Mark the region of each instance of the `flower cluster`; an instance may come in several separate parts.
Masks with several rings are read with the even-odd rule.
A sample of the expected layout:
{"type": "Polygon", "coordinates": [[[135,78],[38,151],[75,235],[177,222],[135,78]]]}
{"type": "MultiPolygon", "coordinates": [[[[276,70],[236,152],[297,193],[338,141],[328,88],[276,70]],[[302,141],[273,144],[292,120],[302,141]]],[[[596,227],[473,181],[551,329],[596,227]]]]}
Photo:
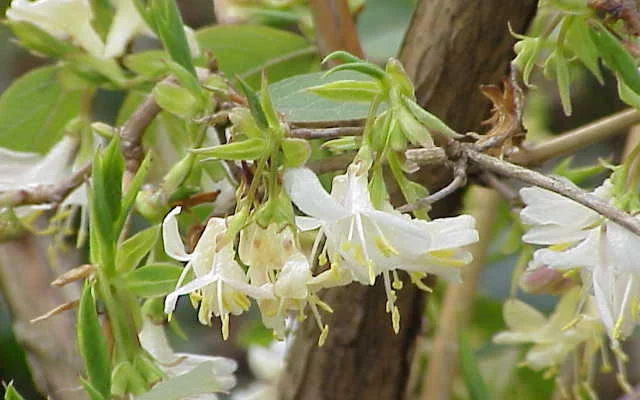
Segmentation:
{"type": "Polygon", "coordinates": [[[200,323],[209,324],[213,314],[222,319],[223,338],[229,335],[229,314],[238,315],[250,307],[250,297],[257,301],[265,325],[283,340],[290,314],[302,313],[308,304],[321,330],[320,343],[327,337],[328,326],[322,324],[317,306],[331,312],[330,307],[318,298],[317,292],[322,289],[345,285],[354,282],[371,286],[381,275],[388,295],[387,310],[391,314],[394,331],[399,331],[399,311],[395,303],[397,290],[403,286],[397,271],[406,270],[417,284],[430,272],[451,281],[460,281],[460,267],[471,261],[471,254],[461,248],[478,240],[474,219],[467,215],[430,221],[419,220],[395,211],[390,206],[385,210],[376,209],[372,204],[368,188],[367,170],[363,162],[354,162],[345,173],[334,178],[331,194],[327,193],[314,173],[307,168],[290,168],[283,172],[284,189],[292,202],[306,215],[296,217],[296,225],[279,228],[275,223],[264,228],[253,222],[240,231],[237,252],[234,247],[235,238],[230,236],[229,221],[221,218],[210,218],[192,254],[187,253],[180,238],[176,216],[182,211],[178,207],[167,215],[163,223],[163,233],[166,252],[176,260],[188,262],[175,290],[166,297],[165,312],[171,314],[180,295],[190,294],[193,302],[199,306],[200,323]],[[318,229],[317,239],[306,256],[296,241],[297,232],[318,229]],[[314,274],[311,267],[316,256],[323,270],[314,274]],[[194,279],[185,283],[191,273],[194,279]]]}
{"type": "MultiPolygon", "coordinates": [[[[526,206],[520,214],[523,223],[529,226],[528,232],[523,236],[523,241],[531,244],[547,246],[536,251],[529,269],[547,267],[567,272],[574,269],[579,271],[586,288],[595,298],[600,318],[604,324],[608,334],[614,343],[630,335],[637,322],[637,313],[636,305],[640,299],[640,286],[638,280],[638,261],[640,257],[640,238],[623,227],[603,217],[594,211],[567,198],[540,188],[522,188],[520,194],[526,206]]],[[[592,192],[594,196],[615,205],[620,198],[612,181],[618,178],[614,176],[592,192]]]]}

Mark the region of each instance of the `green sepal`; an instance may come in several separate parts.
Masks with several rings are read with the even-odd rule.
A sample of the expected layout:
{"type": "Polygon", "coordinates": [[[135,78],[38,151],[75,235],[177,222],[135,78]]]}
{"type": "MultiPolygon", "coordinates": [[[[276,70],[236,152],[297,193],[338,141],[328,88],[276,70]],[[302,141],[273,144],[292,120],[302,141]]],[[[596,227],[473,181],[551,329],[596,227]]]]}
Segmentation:
{"type": "Polygon", "coordinates": [[[111,394],[119,398],[123,398],[127,393],[127,388],[130,376],[133,370],[132,364],[127,361],[122,361],[116,365],[113,369],[111,377],[112,385],[111,390],[111,394]]]}
{"type": "Polygon", "coordinates": [[[77,323],[77,338],[79,351],[84,363],[88,378],[88,383],[104,398],[109,398],[111,387],[111,359],[106,339],[101,327],[96,310],[96,302],[91,284],[87,282],[84,286],[78,310],[77,323]]]}
{"type": "Polygon", "coordinates": [[[9,26],[17,38],[20,45],[39,54],[55,59],[62,58],[68,54],[82,51],[69,43],[62,40],[58,39],[35,25],[24,21],[6,20],[4,23],[9,26]]]}
{"type": "Polygon", "coordinates": [[[193,153],[202,156],[225,160],[256,160],[271,152],[267,141],[260,138],[251,138],[243,141],[236,142],[210,147],[192,150],[193,153]]]}
{"type": "Polygon", "coordinates": [[[124,275],[123,277],[129,290],[135,295],[143,298],[164,296],[171,292],[175,289],[177,280],[184,269],[170,263],[154,263],[136,269],[124,275]]]}
{"type": "Polygon", "coordinates": [[[619,79],[622,79],[628,87],[636,93],[640,93],[640,76],[637,70],[635,61],[624,46],[619,41],[619,40],[602,25],[593,26],[589,31],[592,39],[599,51],[601,56],[609,68],[615,72],[619,79]]]}
{"type": "Polygon", "coordinates": [[[370,195],[371,201],[375,208],[382,209],[389,201],[389,196],[384,177],[384,173],[383,168],[379,166],[372,168],[372,175],[369,184],[370,195]]]}
{"type": "MultiPolygon", "coordinates": [[[[153,27],[164,47],[170,55],[171,59],[180,65],[188,72],[195,77],[196,73],[186,35],[184,29],[184,24],[175,0],[152,0],[150,5],[149,14],[153,23],[153,27]]],[[[140,15],[147,15],[145,13],[140,15]]]]}
{"type": "Polygon", "coordinates": [[[336,101],[355,102],[363,102],[370,103],[378,96],[382,94],[382,89],[379,83],[375,81],[342,80],[304,89],[325,98],[336,101]]]}
{"type": "Polygon", "coordinates": [[[156,324],[160,324],[165,322],[167,318],[166,314],[164,312],[164,298],[160,297],[156,297],[154,298],[149,298],[145,300],[141,308],[142,314],[156,324]]]}
{"type": "Polygon", "coordinates": [[[378,115],[374,121],[372,128],[369,133],[365,138],[368,142],[372,149],[378,151],[382,151],[385,147],[387,143],[388,135],[392,134],[390,128],[392,121],[390,121],[396,117],[391,113],[392,112],[387,110],[378,115]]]}
{"type": "Polygon", "coordinates": [[[385,67],[386,72],[392,87],[400,91],[401,95],[413,97],[415,92],[415,89],[413,84],[407,75],[402,65],[398,60],[394,58],[390,58],[387,63],[385,67]]]}
{"type": "Polygon", "coordinates": [[[153,96],[159,106],[164,110],[181,118],[189,120],[199,114],[202,110],[202,106],[189,90],[170,82],[160,82],[153,88],[153,96]]]}
{"type": "MultiPolygon", "coordinates": [[[[124,169],[124,161],[120,149],[120,143],[119,136],[115,136],[102,154],[98,154],[95,158],[93,164],[92,177],[93,189],[92,210],[91,214],[95,215],[98,226],[92,226],[100,234],[100,241],[104,244],[114,244],[118,232],[115,232],[115,222],[119,219],[121,210],[122,184],[122,176],[124,169]]],[[[108,262],[103,259],[102,262],[108,262]]]]}
{"type": "Polygon", "coordinates": [[[452,138],[459,137],[460,135],[437,117],[421,107],[417,103],[407,96],[401,96],[403,103],[412,115],[429,129],[440,133],[452,138]]]}
{"type": "Polygon", "coordinates": [[[116,267],[118,272],[125,273],[134,270],[142,260],[151,250],[158,240],[160,229],[160,225],[155,225],[137,233],[126,240],[118,247],[116,258],[116,267]]]}
{"type": "Polygon", "coordinates": [[[406,107],[400,106],[394,110],[394,114],[405,136],[411,143],[423,146],[428,148],[433,146],[433,140],[427,128],[419,122],[417,120],[414,116],[406,107]]]}
{"type": "Polygon", "coordinates": [[[293,168],[301,166],[309,159],[311,152],[311,148],[309,144],[306,140],[298,138],[287,138],[281,141],[281,146],[283,157],[283,164],[285,168],[293,168]]]}
{"type": "MultiPolygon", "coordinates": [[[[401,192],[407,203],[413,203],[422,198],[428,196],[429,192],[425,187],[408,179],[404,173],[402,168],[402,164],[398,154],[394,152],[389,154],[387,158],[391,172],[401,192]]],[[[417,218],[429,220],[427,212],[429,208],[421,208],[423,209],[414,210],[413,213],[417,218]]]]}

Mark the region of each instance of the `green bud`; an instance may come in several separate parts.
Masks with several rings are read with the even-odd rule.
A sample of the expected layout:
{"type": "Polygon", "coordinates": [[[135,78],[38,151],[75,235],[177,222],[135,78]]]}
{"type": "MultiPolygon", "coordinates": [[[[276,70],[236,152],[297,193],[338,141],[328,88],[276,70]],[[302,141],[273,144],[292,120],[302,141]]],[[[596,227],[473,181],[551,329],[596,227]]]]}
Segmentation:
{"type": "Polygon", "coordinates": [[[310,156],[311,152],[311,148],[306,140],[297,138],[286,138],[281,143],[281,147],[284,159],[283,163],[286,168],[291,168],[298,167],[306,163],[310,156]]]}
{"type": "Polygon", "coordinates": [[[190,119],[194,117],[203,110],[197,99],[186,89],[175,84],[167,82],[160,82],[153,90],[153,96],[160,107],[164,110],[181,118],[190,119]]]}
{"type": "Polygon", "coordinates": [[[234,237],[239,234],[242,229],[246,223],[250,211],[250,207],[244,206],[231,217],[228,221],[228,231],[229,237],[233,238],[234,237]]]}
{"type": "Polygon", "coordinates": [[[215,159],[230,160],[256,160],[270,153],[271,149],[267,140],[259,138],[251,138],[243,141],[192,150],[192,153],[206,157],[210,157],[215,159]]]}
{"type": "Polygon", "coordinates": [[[336,101],[359,102],[364,102],[369,103],[382,94],[382,88],[377,81],[341,80],[317,86],[309,87],[306,90],[325,98],[336,101]]]}
{"type": "Polygon", "coordinates": [[[177,163],[176,163],[166,175],[162,184],[163,193],[170,194],[177,190],[187,178],[191,172],[196,158],[196,155],[192,153],[188,153],[177,163]]]}
{"type": "Polygon", "coordinates": [[[348,137],[343,137],[326,141],[320,147],[321,149],[325,149],[333,153],[340,153],[352,151],[356,151],[359,147],[361,141],[360,138],[350,136],[348,137]]]}
{"type": "Polygon", "coordinates": [[[0,208],[0,243],[3,242],[17,239],[23,236],[25,231],[23,226],[18,218],[12,208],[0,208]]]}
{"type": "Polygon", "coordinates": [[[117,135],[117,132],[115,128],[105,123],[101,122],[95,122],[91,124],[91,129],[98,135],[105,138],[110,140],[115,135],[117,135]]]}
{"type": "Polygon", "coordinates": [[[430,134],[426,127],[419,123],[410,111],[405,106],[401,106],[396,108],[394,113],[405,136],[412,144],[416,144],[428,148],[434,145],[430,134]]]}
{"type": "Polygon", "coordinates": [[[161,191],[157,191],[150,187],[143,187],[136,196],[135,205],[137,212],[149,221],[156,222],[161,222],[167,210],[167,204],[161,191]]]}
{"type": "Polygon", "coordinates": [[[415,91],[413,84],[407,75],[402,65],[398,60],[394,58],[390,58],[387,63],[385,68],[389,78],[392,87],[398,89],[401,94],[413,98],[415,91]]]}

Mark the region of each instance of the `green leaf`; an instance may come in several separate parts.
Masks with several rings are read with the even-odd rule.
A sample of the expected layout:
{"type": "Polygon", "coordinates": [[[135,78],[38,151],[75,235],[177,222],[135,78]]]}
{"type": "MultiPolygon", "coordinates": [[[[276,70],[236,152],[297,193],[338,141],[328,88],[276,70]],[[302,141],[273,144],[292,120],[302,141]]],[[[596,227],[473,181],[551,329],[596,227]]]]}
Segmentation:
{"type": "MultiPolygon", "coordinates": [[[[283,114],[288,122],[304,122],[308,123],[317,122],[343,120],[355,120],[367,118],[369,110],[369,104],[336,102],[321,97],[306,90],[309,88],[341,80],[372,81],[368,76],[357,72],[349,71],[342,71],[325,78],[323,73],[315,73],[300,75],[272,84],[269,89],[276,109],[283,114]]],[[[380,107],[379,112],[384,108],[380,107]]]]}
{"type": "Polygon", "coordinates": [[[172,60],[179,64],[192,75],[196,77],[196,73],[186,35],[184,29],[184,24],[175,0],[152,0],[151,4],[150,13],[155,30],[172,60]]]}
{"type": "Polygon", "coordinates": [[[627,104],[637,109],[640,109],[640,94],[630,89],[623,81],[619,79],[617,83],[618,93],[621,100],[627,104]]]}
{"type": "Polygon", "coordinates": [[[77,335],[79,351],[84,362],[88,377],[88,382],[104,398],[109,398],[110,394],[110,385],[111,371],[110,356],[106,339],[102,331],[96,310],[96,303],[91,285],[86,282],[81,297],[78,311],[77,324],[77,335]]]}
{"type": "Polygon", "coordinates": [[[93,14],[93,18],[91,21],[92,26],[96,31],[102,38],[104,40],[108,34],[115,12],[114,8],[108,0],[90,0],[90,3],[93,14]]]}
{"type": "Polygon", "coordinates": [[[270,151],[267,145],[267,141],[260,138],[252,138],[246,140],[210,147],[193,150],[193,153],[207,157],[225,160],[253,160],[258,159],[266,154],[270,151]]]}
{"type": "Polygon", "coordinates": [[[83,387],[85,391],[88,395],[90,400],[106,400],[106,399],[95,387],[91,385],[91,383],[82,377],[80,377],[80,380],[83,387]]]}
{"type": "Polygon", "coordinates": [[[125,66],[130,70],[149,79],[156,79],[166,74],[169,69],[165,60],[166,56],[165,52],[161,50],[151,50],[128,55],[123,60],[125,66]]]}
{"type": "Polygon", "coordinates": [[[9,382],[9,384],[5,387],[5,391],[4,400],[24,400],[24,397],[20,395],[13,385],[13,382],[9,382]]]}
{"type": "Polygon", "coordinates": [[[154,87],[153,92],[154,97],[159,106],[164,110],[168,112],[184,119],[190,120],[200,112],[202,108],[197,99],[193,96],[191,92],[184,88],[173,83],[167,82],[160,82],[154,87]]]}
{"type": "Polygon", "coordinates": [[[357,102],[363,102],[368,103],[372,102],[374,98],[382,93],[382,88],[376,81],[363,81],[343,80],[328,83],[324,85],[316,86],[308,88],[307,90],[315,94],[334,101],[357,102]]]}
{"type": "Polygon", "coordinates": [[[557,83],[561,100],[563,111],[566,116],[570,116],[572,113],[572,108],[570,92],[570,79],[568,63],[564,55],[559,52],[555,52],[556,55],[555,60],[555,68],[557,83]]]}
{"type": "Polygon", "coordinates": [[[635,62],[633,58],[626,49],[613,34],[610,33],[605,27],[598,25],[590,30],[591,37],[607,66],[615,72],[619,79],[622,79],[627,86],[636,93],[640,93],[640,75],[637,70],[635,62]]]}
{"type": "Polygon", "coordinates": [[[12,20],[8,20],[3,22],[10,27],[17,38],[20,45],[39,54],[53,58],[62,58],[67,54],[80,51],[79,49],[68,43],[53,36],[36,26],[28,22],[12,20]]]}
{"type": "Polygon", "coordinates": [[[385,77],[385,71],[376,65],[372,63],[366,62],[355,62],[353,63],[342,64],[332,68],[325,73],[325,76],[329,76],[337,72],[342,71],[355,71],[369,76],[375,79],[382,81],[385,77]]]}
{"type": "Polygon", "coordinates": [[[269,128],[269,122],[258,96],[248,84],[244,80],[239,77],[236,77],[241,89],[247,100],[250,111],[259,128],[264,129],[269,128]]]}
{"type": "Polygon", "coordinates": [[[126,240],[119,247],[117,253],[116,263],[118,271],[123,272],[128,272],[133,270],[151,250],[159,238],[160,225],[155,225],[137,233],[126,240]]]}
{"type": "Polygon", "coordinates": [[[572,20],[566,32],[565,46],[572,51],[585,66],[596,78],[601,84],[604,82],[598,61],[599,57],[599,52],[589,33],[589,29],[585,18],[574,17],[570,17],[572,20]]]}
{"type": "Polygon", "coordinates": [[[158,263],[144,266],[128,273],[123,276],[129,290],[136,295],[142,297],[157,297],[166,295],[175,289],[177,281],[184,269],[169,263],[158,263]]]}
{"type": "Polygon", "coordinates": [[[190,73],[179,64],[171,61],[166,63],[171,71],[182,85],[185,88],[199,101],[202,106],[205,106],[208,99],[205,94],[196,77],[190,73]]]}
{"type": "Polygon", "coordinates": [[[58,68],[53,66],[48,66],[35,69],[15,80],[9,88],[3,92],[0,98],[0,146],[18,151],[29,151],[43,153],[47,152],[62,137],[62,130],[66,123],[80,112],[82,92],[78,91],[68,92],[63,90],[57,78],[58,68]]]}
{"type": "Polygon", "coordinates": [[[338,50],[331,53],[325,57],[322,61],[323,64],[327,63],[330,61],[339,61],[342,63],[360,63],[366,60],[361,59],[354,55],[346,51],[342,50],[338,50]]]}
{"type": "Polygon", "coordinates": [[[116,61],[112,59],[107,60],[98,58],[86,53],[71,54],[65,57],[67,67],[71,69],[78,74],[90,82],[97,84],[109,84],[116,88],[123,86],[127,79],[122,70],[116,61]]]}
{"type": "Polygon", "coordinates": [[[128,189],[122,200],[120,213],[116,225],[115,230],[119,233],[124,225],[125,221],[129,214],[133,206],[139,191],[142,186],[151,166],[151,152],[148,152],[146,155],[134,177],[131,181],[128,189]]]}
{"type": "Polygon", "coordinates": [[[466,386],[471,398],[475,400],[489,400],[492,398],[481,374],[472,348],[467,338],[467,332],[461,332],[459,340],[460,362],[461,372],[466,386]]]}
{"type": "Polygon", "coordinates": [[[285,31],[263,26],[251,25],[218,25],[197,31],[196,37],[203,52],[211,51],[218,63],[220,70],[228,76],[238,75],[244,78],[251,87],[257,90],[260,86],[260,72],[264,69],[270,82],[276,82],[288,77],[313,71],[318,70],[320,66],[317,48],[304,37],[285,31]]]}
{"type": "Polygon", "coordinates": [[[428,129],[439,132],[447,136],[452,137],[460,135],[438,118],[421,107],[411,99],[405,96],[402,96],[403,103],[414,117],[428,128],[428,129]]]}
{"type": "Polygon", "coordinates": [[[419,122],[417,120],[411,112],[405,107],[399,106],[394,112],[401,129],[405,136],[411,143],[420,145],[424,147],[433,147],[433,140],[427,128],[419,122]]]}
{"type": "Polygon", "coordinates": [[[579,184],[584,181],[608,170],[605,166],[599,163],[582,167],[570,167],[574,157],[567,157],[554,167],[552,174],[567,178],[575,184],[579,184]]]}
{"type": "Polygon", "coordinates": [[[293,168],[302,166],[309,159],[311,152],[311,148],[306,140],[297,138],[287,138],[282,141],[281,146],[284,157],[284,161],[283,163],[286,168],[293,168]]]}

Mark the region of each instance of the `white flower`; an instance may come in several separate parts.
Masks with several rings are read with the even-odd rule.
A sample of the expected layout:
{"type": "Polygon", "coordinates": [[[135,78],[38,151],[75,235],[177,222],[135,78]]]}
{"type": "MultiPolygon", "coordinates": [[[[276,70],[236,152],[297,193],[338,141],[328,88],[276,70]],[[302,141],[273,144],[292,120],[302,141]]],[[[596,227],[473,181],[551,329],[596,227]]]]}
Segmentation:
{"type": "MultiPolygon", "coordinates": [[[[0,192],[36,187],[40,185],[54,184],[67,177],[72,173],[73,165],[78,147],[78,140],[65,135],[45,156],[35,153],[21,152],[0,148],[0,192]]],[[[84,186],[80,186],[67,197],[62,204],[86,205],[86,191],[84,186]]],[[[24,216],[32,210],[51,208],[50,204],[44,205],[19,207],[16,211],[17,216],[24,216]]]]}
{"type": "Polygon", "coordinates": [[[165,218],[163,222],[163,236],[165,252],[173,258],[180,261],[188,261],[174,291],[167,296],[165,302],[165,313],[171,314],[175,308],[178,296],[192,293],[192,299],[200,304],[199,319],[201,323],[209,325],[212,315],[221,317],[223,338],[228,338],[229,320],[229,314],[239,315],[250,307],[250,302],[247,296],[259,299],[273,298],[273,290],[270,284],[266,284],[259,287],[248,284],[248,279],[244,271],[234,258],[233,242],[226,237],[226,229],[225,220],[221,218],[210,218],[192,254],[187,253],[181,240],[176,217],[181,211],[181,207],[175,207],[165,218]],[[191,270],[195,276],[193,280],[183,286],[183,282],[191,270]]]}
{"type": "Polygon", "coordinates": [[[577,349],[579,345],[586,342],[591,345],[589,350],[594,351],[597,347],[602,330],[602,326],[598,319],[593,316],[591,310],[594,308],[587,304],[587,314],[578,315],[576,311],[581,300],[580,288],[576,287],[564,295],[559,302],[553,314],[548,318],[532,307],[516,299],[510,300],[505,303],[503,311],[504,319],[509,331],[499,332],[492,340],[497,343],[505,344],[533,343],[534,345],[527,353],[525,363],[533,369],[538,370],[562,365],[569,353],[577,349]]]}
{"type": "MultiPolygon", "coordinates": [[[[192,386],[183,389],[190,394],[189,399],[194,400],[217,399],[216,395],[211,392],[223,392],[227,393],[237,384],[233,373],[237,368],[237,364],[234,360],[223,357],[210,356],[182,353],[174,353],[168,342],[162,325],[155,325],[150,319],[144,318],[142,330],[139,334],[140,345],[157,361],[160,368],[171,378],[191,373],[197,368],[206,368],[207,377],[206,381],[195,382],[197,386],[192,386]]],[[[172,390],[176,390],[175,385],[172,390]]]]}
{"type": "MultiPolygon", "coordinates": [[[[298,208],[311,217],[299,217],[296,222],[301,230],[320,228],[327,238],[327,253],[334,269],[345,268],[350,271],[352,278],[364,284],[373,284],[377,276],[382,273],[389,302],[387,306],[393,317],[394,329],[398,328],[397,320],[399,313],[394,305],[395,295],[391,287],[389,273],[399,268],[415,274],[433,273],[452,281],[460,281],[459,267],[471,261],[471,254],[459,248],[479,240],[473,217],[466,215],[429,221],[415,220],[406,215],[378,210],[373,207],[368,190],[367,171],[362,163],[354,163],[348,167],[347,173],[334,178],[331,195],[323,189],[316,175],[307,168],[288,169],[284,174],[284,186],[290,198],[298,208]]],[[[330,270],[324,274],[341,275],[330,270]]]]}
{"type": "Polygon", "coordinates": [[[10,7],[6,13],[7,18],[11,20],[30,22],[50,34],[61,39],[71,38],[73,42],[79,45],[96,57],[103,57],[104,51],[104,43],[91,25],[93,14],[89,0],[38,0],[34,1],[22,0],[13,0],[10,7]]]}
{"type": "Polygon", "coordinates": [[[279,398],[277,385],[281,375],[285,368],[286,342],[273,341],[268,348],[260,346],[253,345],[249,347],[247,357],[249,366],[255,377],[256,381],[252,383],[246,388],[234,391],[232,398],[234,400],[276,400],[279,398]]]}
{"type": "MultiPolygon", "coordinates": [[[[550,246],[536,251],[531,264],[559,269],[583,268],[583,279],[593,291],[600,315],[611,338],[615,341],[630,334],[637,319],[631,311],[633,304],[640,300],[640,288],[638,284],[638,274],[640,270],[640,238],[619,225],[601,216],[592,210],[560,195],[538,188],[523,188],[520,192],[526,206],[521,213],[521,220],[531,227],[523,237],[523,241],[534,244],[550,246]]],[[[604,200],[609,201],[613,199],[613,186],[608,179],[592,193],[604,200]]]]}

